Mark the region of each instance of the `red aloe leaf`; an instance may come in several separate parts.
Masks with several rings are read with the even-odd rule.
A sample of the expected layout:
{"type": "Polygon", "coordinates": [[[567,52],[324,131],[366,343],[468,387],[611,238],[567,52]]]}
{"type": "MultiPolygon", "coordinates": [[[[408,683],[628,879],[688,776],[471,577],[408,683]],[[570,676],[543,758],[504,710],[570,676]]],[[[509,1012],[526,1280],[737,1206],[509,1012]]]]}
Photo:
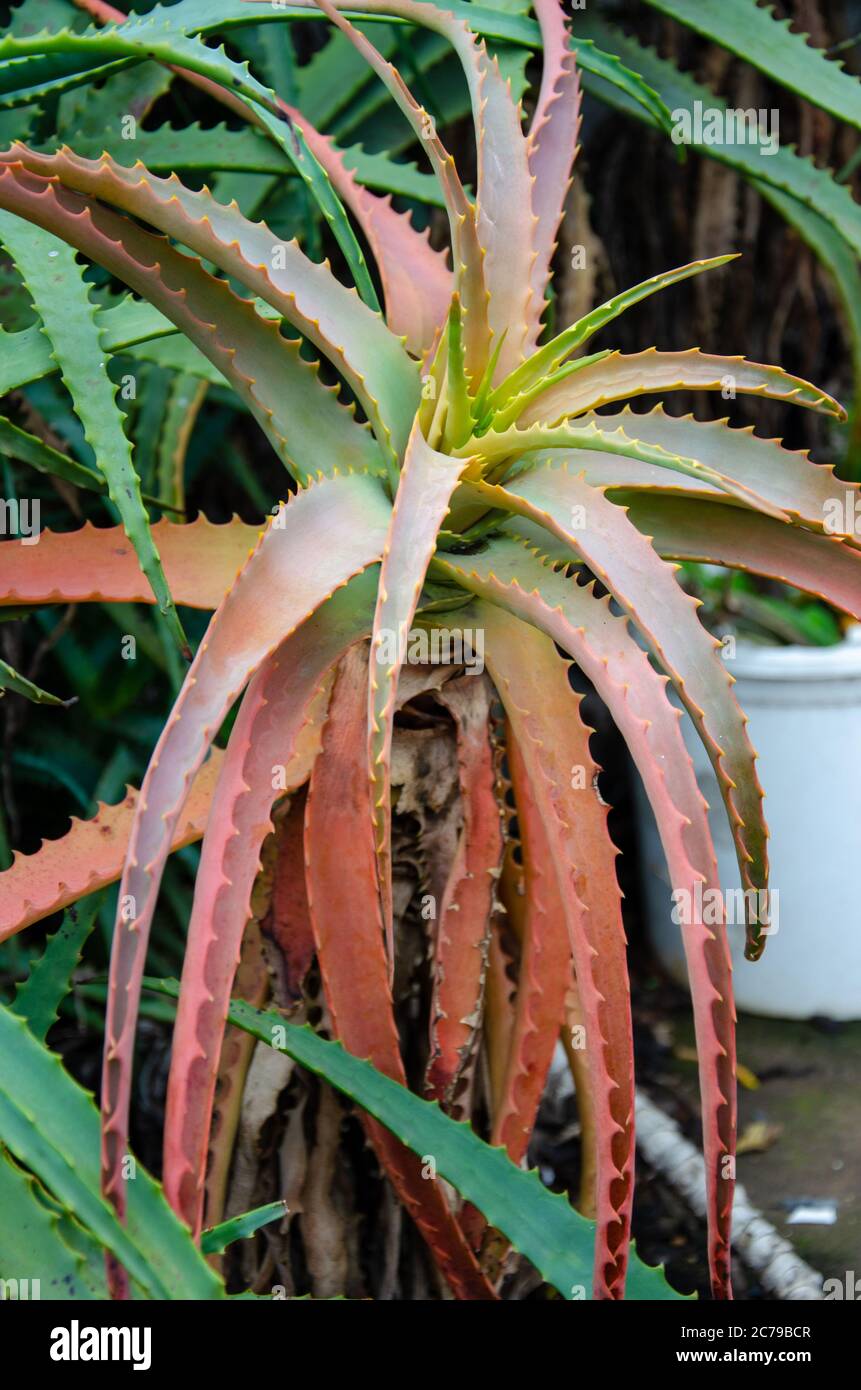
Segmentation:
{"type": "Polygon", "coordinates": [[[360,299],[356,291],[336,281],[327,264],[309,260],[295,241],[283,241],[263,223],[253,223],[244,217],[235,203],[227,206],[216,201],[208,190],[191,191],[173,174],[168,180],[154,176],[140,164],[127,168],[117,164],[106,154],[96,161],[80,158],[67,149],[48,155],[39,154],[18,143],[0,157],[0,171],[8,174],[22,168],[45,179],[56,179],[68,189],[97,198],[147,221],[240,281],[282,315],[328,357],[357,394],[382,445],[398,458],[405,446],[419,396],[418,369],[381,318],[360,299]]]}
{"type": "MultiPolygon", "coordinates": [[[[625,618],[613,615],[609,598],[595,599],[592,584],[585,587],[558,574],[519,542],[498,540],[481,553],[459,562],[451,555],[434,563],[442,574],[542,629],[573,657],[607,704],[640,773],[657,822],[674,889],[687,893],[690,903],[698,904],[697,885],[718,890],[719,883],[704,798],[699,790],[679,726],[680,712],[670,705],[665,691],[666,679],[653,670],[647,654],[630,637],[625,618]]],[[[682,931],[692,995],[698,1050],[709,1213],[709,1256],[714,1296],[730,1297],[729,1256],[736,1121],[734,1014],[729,953],[722,922],[707,928],[696,911],[682,931]]]]}
{"type": "Polygon", "coordinates": [[[501,814],[496,795],[496,774],[494,754],[489,735],[490,693],[487,683],[469,674],[442,687],[436,697],[453,715],[457,731],[458,765],[463,824],[438,918],[434,952],[434,979],[431,1009],[431,1049],[426,1078],[426,1092],[459,1118],[463,1106],[456,1101],[473,1048],[481,1012],[490,929],[503,850],[501,814]]]}
{"type": "Polygon", "coordinates": [[[527,351],[535,348],[541,331],[541,319],[556,241],[578,147],[577,143],[581,120],[581,93],[575,56],[570,47],[570,32],[560,0],[532,0],[542,33],[542,79],[528,138],[528,166],[533,179],[532,206],[538,220],[534,235],[536,254],[531,273],[532,293],[527,351]]]}
{"type": "MultiPolygon", "coordinates": [[[[555,870],[569,949],[573,955],[586,1025],[587,1059],[598,1119],[597,1228],[594,1273],[595,1297],[623,1297],[633,1195],[634,1124],[633,1044],[625,939],[615,867],[616,851],[608,835],[606,808],[595,793],[598,770],[589,753],[589,731],[578,715],[579,698],[568,684],[567,669],[547,637],[492,605],[482,605],[476,619],[484,628],[488,666],[516,738],[512,769],[516,795],[519,773],[524,773],[550,849],[548,864],[555,870]]],[[[570,977],[564,969],[551,1038],[543,1041],[551,1056],[563,1014],[564,991],[570,977]]]]}
{"type": "Polygon", "coordinates": [[[430,560],[453,493],[470,460],[450,458],[429,447],[416,422],[406,453],[384,549],[368,674],[368,754],[373,797],[373,820],[384,925],[391,960],[392,922],[390,843],[390,754],[398,681],[408,636],[430,560]]]}
{"type": "MultiPolygon", "coordinates": [[[[75,532],[40,532],[39,546],[0,546],[0,606],[49,603],[97,601],[153,603],[153,595],[142,575],[133,548],[121,527],[97,528],[88,523],[75,532]]],[[[160,552],[167,580],[178,604],[213,610],[221,602],[257,541],[260,529],[235,518],[227,524],[215,524],[203,517],[182,526],[163,519],[152,526],[153,538],[160,552]]]]}
{"type": "MultiPolygon", "coordinates": [[[[285,340],[276,321],[263,320],[251,303],[238,297],[225,282],[214,279],[195,259],[179,253],[169,243],[125,218],[63,186],[55,177],[43,178],[27,171],[22,164],[0,154],[0,205],[60,236],[137,291],[166,315],[217,367],[249,407],[285,463],[303,481],[337,458],[341,467],[381,472],[385,466],[375,439],[337,401],[335,393],[320,382],[313,367],[300,357],[298,343],[285,340]],[[313,415],[307,410],[311,396],[313,415]]],[[[70,174],[89,165],[71,155],[37,156],[27,151],[30,162],[49,158],[70,174]]],[[[138,200],[134,190],[127,190],[131,207],[138,200]]],[[[108,176],[106,164],[90,165],[108,176]]]]}
{"type": "Polygon", "coordinates": [[[233,729],[217,787],[202,850],[187,941],[174,1034],[164,1134],[164,1181],[167,1198],[198,1239],[202,1225],[206,1160],[216,1076],[233,981],[265,838],[272,831],[271,807],[280,794],[292,792],[307,780],[310,760],[304,746],[310,734],[313,747],[326,711],[316,701],[327,672],[350,643],[369,631],[377,576],[370,570],[339,591],[268,658],[250,684],[233,729]]]}
{"type": "MultiPolygon", "coordinates": [[[[120,877],[139,795],[138,791],[130,787],[124,800],[114,805],[100,804],[96,815],[90,820],[73,820],[70,828],[60,839],[44,842],[33,854],[15,854],[12,865],[0,874],[0,942],[120,877]]],[[[172,834],[171,851],[195,842],[203,835],[223,754],[216,748],[196,775],[181,818],[172,834]]]]}
{"type": "MultiPolygon", "coordinates": [[[[512,1036],[502,1100],[493,1117],[492,1143],[503,1144],[514,1162],[519,1163],[525,1155],[552,1060],[556,1042],[565,1018],[565,1001],[572,982],[572,956],[558,878],[554,870],[553,848],[540,812],[518,742],[510,730],[507,745],[523,857],[521,957],[512,1036]]],[[[567,667],[558,661],[553,650],[554,664],[546,662],[543,668],[558,683],[557,666],[567,687],[567,667]]],[[[505,671],[513,671],[514,663],[508,663],[505,671]]],[[[496,649],[497,674],[501,677],[496,649]]],[[[508,697],[515,698],[509,684],[508,697]]]]}
{"type": "Polygon", "coordinates": [[[629,519],[650,539],[655,549],[665,558],[721,565],[759,574],[782,581],[827,602],[861,621],[861,554],[838,537],[814,534],[797,527],[789,528],[764,516],[738,508],[685,498],[632,494],[627,510],[629,519]]]}
{"type": "Polygon", "coordinates": [[[823,411],[843,420],[846,412],[833,398],[800,378],[789,375],[777,367],[752,363],[741,357],[724,357],[705,354],[696,348],[685,351],[663,352],[653,349],[627,356],[616,352],[584,366],[537,396],[523,413],[522,423],[543,422],[548,424],[610,402],[645,393],[690,389],[723,391],[730,400],[737,393],[759,395],[823,411]]]}
{"type": "Polygon", "coordinates": [[[733,834],[743,885],[754,894],[748,899],[749,949],[761,951],[760,891],[768,891],[767,831],[763,811],[763,793],[756,772],[756,756],[747,735],[746,719],[732,692],[733,679],[719,654],[720,642],[703,627],[697,616],[699,601],[682,590],[675,578],[675,567],[662,560],[645,537],[628,521],[623,508],[607,500],[602,490],[591,487],[565,466],[532,470],[503,488],[486,489],[498,499],[562,540],[607,588],[638,629],[661,668],[669,674],[709,754],[719,784],[733,834]]]}
{"type": "Polygon", "coordinates": [[[139,994],[151,919],[167,849],[191,779],[235,699],[264,660],[337,589],[381,557],[390,509],[378,482],[358,475],[323,481],[302,492],[279,511],[212,620],[152,758],[141,792],[122,881],[109,984],[102,1094],[104,1190],[122,1216],[125,1206],[122,1167],[127,1141],[132,1058],[139,994]]]}
{"type": "MultiPolygon", "coordinates": [[[[369,782],[361,748],[366,725],[367,648],[357,646],[344,660],[336,680],[323,737],[323,747],[312,774],[306,809],[306,877],[308,898],[325,992],[337,1035],[350,1053],[370,1060],[381,1072],[406,1085],[392,1003],[377,884],[369,782]]],[[[452,1289],[460,1298],[487,1299],[495,1297],[469,1249],[437,1181],[422,1176],[422,1162],[376,1122],[364,1116],[365,1130],[401,1201],[415,1221],[452,1289]]]]}

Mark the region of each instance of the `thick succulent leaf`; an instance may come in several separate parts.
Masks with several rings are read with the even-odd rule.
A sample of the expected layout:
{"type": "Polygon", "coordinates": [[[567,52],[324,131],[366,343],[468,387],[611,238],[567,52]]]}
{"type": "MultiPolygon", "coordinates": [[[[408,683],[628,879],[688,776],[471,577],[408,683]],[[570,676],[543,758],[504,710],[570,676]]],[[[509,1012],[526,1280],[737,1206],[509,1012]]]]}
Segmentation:
{"type": "MultiPolygon", "coordinates": [[[[137,790],[129,790],[123,801],[114,806],[100,805],[95,817],[85,821],[73,819],[70,829],[59,840],[45,841],[33,854],[16,853],[11,866],[0,874],[0,942],[117,879],[121,874],[138,795],[137,790]]],[[[223,753],[214,748],[210,756],[193,781],[184,812],[172,835],[170,850],[179,849],[200,839],[204,830],[223,753]]]]}
{"type": "Polygon", "coordinates": [[[56,933],[47,940],[42,956],[32,962],[27,978],[19,984],[10,1008],[24,1020],[38,1041],[44,1042],[58,1015],[59,1006],[69,991],[72,973],[79,963],[83,947],[94,925],[102,899],[97,892],[75,906],[68,908],[56,933]]]}
{"type": "Polygon", "coordinates": [[[36,177],[11,164],[4,164],[0,155],[0,204],[62,237],[152,301],[205,353],[244,399],[287,466],[303,481],[327,467],[332,468],[336,449],[343,465],[379,472],[383,464],[373,437],[338,406],[335,393],[320,383],[313,368],[300,358],[298,343],[284,339],[276,322],[262,318],[251,303],[236,296],[226,283],[215,279],[197,262],[130,221],[60,185],[36,177]],[[307,410],[309,393],[314,400],[317,429],[311,430],[307,410]],[[322,441],[329,441],[321,460],[322,441]],[[289,408],[301,401],[303,409],[289,408]]]}
{"type": "MultiPolygon", "coordinates": [[[[754,434],[752,427],[731,428],[726,421],[697,421],[693,416],[671,417],[659,405],[645,415],[627,409],[615,414],[585,415],[578,420],[578,426],[588,427],[592,423],[603,429],[620,428],[643,441],[679,454],[691,455],[707,468],[712,468],[788,518],[819,530],[828,528],[831,533],[857,539],[851,523],[858,512],[861,493],[857,485],[836,478],[833,466],[813,463],[806,450],[790,451],[775,439],[764,439],[754,434]]],[[[588,480],[615,487],[619,478],[619,485],[649,489],[671,485],[677,489],[700,488],[700,482],[676,477],[641,462],[632,467],[609,457],[598,468],[598,477],[588,476],[588,480]]],[[[569,462],[579,470],[582,454],[578,452],[569,462]]]]}
{"type": "MultiPolygon", "coordinates": [[[[509,854],[501,887],[508,922],[518,936],[521,952],[515,1001],[499,1099],[493,1108],[492,1142],[503,1144],[512,1160],[519,1163],[526,1154],[565,1012],[566,995],[573,984],[572,956],[559,880],[554,867],[551,844],[530,784],[528,773],[510,725],[505,737],[523,864],[515,866],[509,854]]],[[[498,647],[494,658],[499,678],[505,665],[498,647]]],[[[594,1192],[590,1215],[594,1216],[594,1192]]]]}
{"type": "Polygon", "coordinates": [[[818,410],[840,419],[846,417],[843,408],[826,393],[776,367],[751,363],[740,357],[720,357],[702,353],[697,349],[678,352],[649,351],[628,355],[614,353],[588,365],[536,397],[523,413],[522,423],[542,422],[553,424],[567,416],[578,414],[610,402],[645,393],[679,390],[719,390],[730,400],[736,393],[759,395],[818,410]]]}
{"type": "MultiPolygon", "coordinates": [[[[352,1053],[366,1057],[381,1071],[405,1088],[406,1082],[393,1009],[378,892],[371,818],[371,794],[361,749],[366,717],[367,648],[358,646],[345,656],[335,683],[320,755],[313,770],[306,806],[305,844],[307,896],[325,993],[337,1035],[352,1053]]],[[[459,1298],[490,1299],[495,1297],[465,1240],[439,1184],[423,1176],[422,1163],[380,1126],[367,1118],[366,1131],[396,1191],[416,1223],[446,1279],[459,1298]]],[[[438,1158],[436,1149],[420,1151],[438,1158]]]]}
{"type": "Polygon", "coordinates": [[[790,19],[778,19],[774,12],[743,0],[647,0],[658,10],[726,48],[759,69],[778,83],[842,120],[861,128],[861,86],[856,77],[845,70],[842,62],[833,60],[808,42],[808,36],[790,29],[790,19]]]}
{"type": "Polygon", "coordinates": [[[319,741],[320,724],[326,712],[317,702],[328,671],[350,642],[369,633],[376,591],[377,572],[371,568],[338,592],[263,664],[249,686],[233,728],[216,789],[202,849],[187,940],[168,1085],[164,1140],[165,1192],[172,1206],[198,1237],[201,1231],[210,1122],[228,1005],[261,858],[263,842],[272,829],[271,808],[276,799],[303,784],[319,741]]]}
{"type": "MultiPolygon", "coordinates": [[[[707,143],[694,139],[690,147],[737,170],[759,187],[766,185],[779,194],[791,195],[789,202],[798,201],[817,213],[845,238],[857,257],[861,254],[861,209],[848,187],[837,182],[831,171],[817,166],[811,157],[801,157],[793,146],[783,144],[764,153],[762,147],[732,138],[722,142],[707,143]]],[[[659,95],[659,99],[680,118],[683,112],[690,118],[692,133],[698,128],[695,117],[696,106],[721,113],[727,109],[727,103],[707,86],[697,82],[689,75],[596,14],[592,11],[578,15],[578,31],[620,56],[624,62],[636,68],[659,95]]],[[[658,125],[655,116],[642,104],[634,104],[619,87],[607,87],[602,84],[599,96],[652,125],[658,125]]]]}
{"type": "Polygon", "coordinates": [[[556,241],[578,147],[577,143],[581,120],[581,94],[576,59],[570,47],[570,32],[560,0],[534,0],[533,6],[541,28],[542,42],[542,78],[528,137],[527,155],[529,171],[533,179],[532,204],[537,221],[533,236],[536,253],[531,272],[532,298],[529,313],[529,331],[525,346],[527,350],[534,347],[540,335],[542,316],[556,241]]]}
{"type": "Polygon", "coordinates": [[[463,822],[437,920],[433,956],[433,990],[431,1006],[430,1051],[426,1074],[426,1093],[455,1115],[463,1109],[460,1099],[466,1071],[473,1058],[482,1005],[490,930],[503,854],[502,812],[496,796],[496,771],[493,748],[489,737],[490,695],[487,683],[471,674],[445,684],[435,696],[453,717],[457,736],[458,774],[463,822]]]}
{"type": "Polygon", "coordinates": [[[140,1165],[136,1165],[134,1180],[129,1182],[127,1226],[121,1226],[111,1209],[98,1194],[98,1115],[91,1098],[64,1069],[58,1056],[46,1049],[8,1008],[0,1008],[0,1137],[20,1162],[29,1167],[62,1205],[74,1211],[79,1221],[125,1265],[149,1296],[163,1299],[224,1297],[223,1288],[165,1202],[159,1187],[140,1165]]]}
{"type": "MultiPolygon", "coordinates": [[[[260,1012],[236,1001],[230,1007],[230,1022],[246,1029],[259,1040],[283,1052],[355,1100],[365,1110],[385,1125],[418,1155],[433,1154],[438,1173],[483,1211],[490,1224],[504,1233],[512,1243],[567,1300],[587,1297],[595,1227],[572,1208],[565,1198],[544,1188],[536,1172],[526,1172],[512,1164],[503,1150],[485,1145],[467,1124],[455,1122],[441,1112],[437,1104],[424,1101],[387,1076],[345,1050],[339,1042],[327,1042],[307,1028],[285,1023],[281,1014],[260,1012]]],[[[648,1267],[634,1257],[627,1292],[634,1299],[664,1300],[680,1298],[667,1284],[662,1271],[648,1267]]],[[[147,987],[176,998],[177,982],[146,979],[147,987]]]]}
{"type": "MultiPolygon", "coordinates": [[[[575,659],[608,706],[642,778],[656,818],[673,885],[696,903],[695,885],[718,888],[716,863],[703,799],[679,727],[679,715],[666,698],[665,679],[654,670],[645,651],[631,637],[624,617],[613,615],[609,598],[595,599],[592,585],[583,587],[557,573],[534,552],[515,540],[497,540],[484,552],[459,560],[452,556],[434,561],[436,571],[541,629],[575,659]]],[[[715,1295],[724,1296],[729,1292],[729,1248],[736,1118],[734,1020],[729,955],[722,927],[708,928],[695,916],[682,933],[691,985],[698,1046],[709,1207],[710,1268],[715,1295]]]]}
{"type": "Polygon", "coordinates": [[[10,253],[28,289],[87,440],[94,453],[98,470],[104,475],[111,501],[116,507],[174,641],[189,654],[188,646],[153,538],[121,412],[116,400],[116,389],[106,370],[106,354],[97,323],[89,287],[73,250],[57,237],[6,212],[0,212],[0,238],[10,253]]]}
{"type": "Polygon", "coordinates": [[[392,925],[390,836],[390,756],[397,687],[408,636],[426,574],[453,492],[470,461],[438,453],[427,444],[416,422],[407,450],[385,543],[368,670],[368,753],[372,792],[372,812],[382,906],[390,958],[392,925]]]}
{"type": "MultiPolygon", "coordinates": [[[[625,511],[565,466],[534,469],[504,488],[488,489],[497,505],[510,507],[563,541],[606,587],[635,626],[662,670],[670,677],[709,754],[727,810],[745,890],[768,890],[767,830],[763,813],[763,793],[756,773],[755,754],[746,733],[746,720],[732,692],[733,679],[720,655],[720,642],[703,627],[697,616],[698,601],[678,586],[673,567],[663,560],[626,517],[625,511]]],[[[752,897],[748,916],[751,946],[760,946],[759,896],[752,897]]]]}
{"type": "MultiPolygon", "coordinates": [[[[576,452],[568,457],[576,459],[580,450],[624,456],[644,465],[650,465],[702,481],[750,506],[784,521],[788,519],[783,511],[756,492],[696,458],[671,452],[662,446],[631,436],[620,425],[612,430],[604,430],[604,416],[595,415],[582,425],[579,420],[548,426],[536,424],[490,431],[476,439],[470,439],[459,452],[475,452],[478,448],[489,463],[506,461],[526,453],[569,447],[576,452]]],[[[624,421],[629,428],[635,426],[639,417],[632,414],[624,421]]]]}
{"type": "MultiPolygon", "coordinates": [[[[568,666],[557,656],[552,640],[492,605],[482,605],[475,621],[484,628],[488,666],[506,710],[517,750],[511,761],[515,791],[523,773],[551,851],[549,861],[557,875],[559,898],[584,1012],[588,1066],[597,1116],[597,1235],[594,1272],[595,1297],[621,1298],[624,1293],[633,1191],[634,1129],[633,1041],[621,898],[615,871],[616,852],[607,830],[607,810],[596,793],[598,770],[589,751],[590,732],[578,713],[579,700],[568,683],[568,666]]],[[[553,1031],[553,1045],[564,1017],[560,1008],[553,1031]]],[[[570,974],[563,969],[563,988],[570,974]]]]}
{"type": "Polygon", "coordinates": [[[100,1251],[80,1226],[76,1230],[76,1246],[63,1236],[71,1217],[51,1202],[34,1177],[18,1166],[4,1149],[0,1149],[0,1209],[5,1213],[0,1231],[0,1279],[21,1283],[26,1280],[31,1291],[36,1284],[39,1297],[55,1301],[64,1300],[85,1301],[106,1299],[107,1293],[100,1251]],[[81,1248],[81,1244],[90,1246],[90,1259],[81,1248]]]}
{"type": "MultiPolygon", "coordinates": [[[[161,179],[136,166],[128,170],[103,156],[99,161],[82,160],[66,150],[54,155],[39,155],[18,144],[0,160],[5,179],[0,180],[0,201],[5,184],[19,166],[45,179],[56,177],[65,189],[95,197],[145,220],[237,278],[273,307],[332,361],[359,397],[382,444],[395,458],[403,451],[418,399],[418,370],[380,317],[332,276],[327,264],[310,261],[295,242],[282,241],[263,224],[247,221],[236,206],[219,204],[207,190],[190,191],[177,178],[161,179]]],[[[25,214],[41,221],[33,197],[25,214]]]]}
{"type": "Polygon", "coordinates": [[[627,501],[628,518],[648,537],[659,554],[669,559],[703,562],[760,574],[793,586],[824,600],[861,622],[861,553],[836,537],[815,535],[799,528],[792,529],[754,513],[692,499],[665,496],[632,494],[627,501]]]}
{"type": "MultiPolygon", "coordinates": [[[[154,596],[142,576],[133,549],[121,527],[97,528],[88,523],[74,532],[40,532],[39,546],[0,546],[0,607],[63,602],[154,602],[154,596]]],[[[230,523],[214,524],[202,517],[182,526],[162,519],[152,529],[172,591],[179,603],[193,608],[214,609],[222,601],[259,537],[259,528],[234,518],[230,523]]]]}
{"type": "Polygon", "coordinates": [[[122,882],[110,972],[102,1094],[104,1189],[122,1215],[126,1198],[120,1169],[127,1142],[132,1057],[140,985],[151,919],[168,848],[193,776],[235,699],[264,660],[336,590],[381,557],[391,510],[379,483],[359,475],[321,481],[280,509],[213,618],[151,760],[136,811],[122,882]]]}
{"type": "MultiPolygon", "coordinates": [[[[608,323],[616,319],[629,308],[663,289],[725,264],[734,259],[735,255],[724,255],[694,262],[655,276],[614,296],[557,335],[529,358],[492,394],[492,403],[497,406],[510,400],[511,404],[505,413],[516,419],[516,397],[522,397],[524,405],[531,399],[543,399],[535,389],[547,377],[554,373],[571,354],[608,323]]],[[[572,364],[573,369],[582,370],[586,363],[572,364]]],[[[554,420],[549,414],[541,418],[554,420]]]]}

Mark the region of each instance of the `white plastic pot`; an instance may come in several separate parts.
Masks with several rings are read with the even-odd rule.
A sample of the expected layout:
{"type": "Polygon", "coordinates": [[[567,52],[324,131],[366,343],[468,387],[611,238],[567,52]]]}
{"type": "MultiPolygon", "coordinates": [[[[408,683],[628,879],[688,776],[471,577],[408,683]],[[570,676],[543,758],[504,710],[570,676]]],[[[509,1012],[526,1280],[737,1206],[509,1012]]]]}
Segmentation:
{"type": "MultiPolygon", "coordinates": [[[[749,720],[770,831],[771,886],[778,893],[774,924],[763,957],[754,964],[743,959],[744,929],[742,924],[729,925],[737,1006],[752,1013],[787,1018],[822,1016],[843,1020],[861,1018],[861,636],[861,629],[853,629],[852,638],[833,648],[759,647],[739,644],[727,666],[738,681],[734,691],[749,720]]],[[[680,928],[672,919],[669,879],[654,821],[643,791],[638,789],[646,913],[651,941],[660,962],[675,979],[686,981],[680,928]]],[[[741,883],[727,820],[709,758],[686,715],[682,725],[700,785],[708,801],[722,889],[738,889],[741,883]]]]}

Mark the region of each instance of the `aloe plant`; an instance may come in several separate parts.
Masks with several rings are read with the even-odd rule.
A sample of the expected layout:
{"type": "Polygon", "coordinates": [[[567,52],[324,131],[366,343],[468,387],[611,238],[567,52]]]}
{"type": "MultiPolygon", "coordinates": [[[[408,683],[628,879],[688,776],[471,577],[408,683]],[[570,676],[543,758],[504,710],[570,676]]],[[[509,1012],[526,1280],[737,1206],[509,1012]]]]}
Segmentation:
{"type": "MultiPolygon", "coordinates": [[[[448,711],[457,737],[462,825],[446,879],[433,894],[433,990],[425,1090],[455,1117],[467,1109],[480,1033],[497,1062],[489,1138],[521,1163],[559,1034],[579,1022],[578,1095],[592,1135],[587,1203],[594,1212],[593,1296],[624,1297],[634,1188],[634,1071],[625,936],[606,807],[569,666],[575,662],[604,699],[633,756],[655,813],[675,890],[719,887],[705,807],[667,690],[672,685],[706,746],[721,787],[749,905],[748,956],[761,955],[768,879],[767,835],[754,754],[725,663],[676,577],[677,560],[706,560],[781,579],[861,617],[857,535],[831,523],[832,472],[750,431],[622,404],[640,395],[692,389],[767,397],[843,419],[833,398],[780,368],[698,351],[588,352],[591,337],[636,302],[702,272],[732,273],[730,254],[656,275],[549,337],[544,325],[554,251],[578,141],[581,87],[566,20],[556,0],[535,0],[544,69],[529,127],[496,60],[470,27],[473,5],[445,9],[421,0],[358,0],[348,12],[429,31],[454,52],[469,90],[478,161],[473,198],[429,114],[385,55],[329,0],[266,13],[281,21],[322,13],[382,83],[422,148],[447,216],[452,266],[388,202],[357,181],[324,136],[240,64],[194,37],[238,10],[182,2],[129,20],[90,0],[93,28],[0,39],[0,89],[10,107],[54,98],[157,58],[251,118],[280,159],[292,162],[340,246],[355,287],[237,206],[144,167],[16,141],[0,158],[0,205],[14,246],[54,246],[69,270],[56,292],[76,307],[99,351],[148,339],[183,345],[193,375],[229,385],[262,429],[292,479],[265,528],[162,521],[122,530],[86,528],[0,551],[2,603],[21,608],[63,602],[156,603],[215,610],[153,753],[141,789],[0,874],[4,938],[120,877],[106,1009],[102,1101],[101,1189],[121,1227],[133,1217],[125,1180],[133,1054],[150,927],[169,851],[203,836],[174,1031],[164,1139],[164,1189],[176,1216],[201,1240],[217,1075],[250,905],[276,803],[292,796],[291,829],[300,842],[285,884],[297,917],[292,949],[318,959],[332,1025],[345,1048],[398,1084],[406,1081],[391,997],[399,928],[393,890],[392,751],[397,712],[418,697],[448,711]],[[68,246],[147,301],[91,306],[68,246]],[[501,987],[503,910],[521,939],[517,999],[501,987]],[[434,656],[434,642],[454,631],[472,639],[472,655],[451,663],[434,656]],[[347,203],[376,262],[384,308],[341,203],[347,203]],[[225,752],[213,743],[241,696],[225,752]],[[516,807],[517,837],[504,812],[506,791],[516,807]],[[469,675],[480,652],[491,680],[469,675]]],[[[735,1140],[734,1012],[725,925],[696,917],[683,928],[699,1051],[712,1293],[728,1298],[735,1140]]],[[[460,1298],[494,1298],[483,1218],[422,1177],[420,1159],[369,1103],[366,1136],[451,1287],[460,1298]]],[[[121,1298],[144,1273],[98,1205],[91,1208],[111,1237],[110,1292],[121,1298]]],[[[16,386],[52,370],[43,341],[34,339],[6,379],[16,386]]],[[[112,422],[87,486],[115,486],[104,450],[122,431],[105,388],[97,402],[112,422]]],[[[71,353],[47,306],[42,325],[74,395],[71,353]]],[[[16,457],[55,471],[51,448],[22,430],[16,457]]]]}

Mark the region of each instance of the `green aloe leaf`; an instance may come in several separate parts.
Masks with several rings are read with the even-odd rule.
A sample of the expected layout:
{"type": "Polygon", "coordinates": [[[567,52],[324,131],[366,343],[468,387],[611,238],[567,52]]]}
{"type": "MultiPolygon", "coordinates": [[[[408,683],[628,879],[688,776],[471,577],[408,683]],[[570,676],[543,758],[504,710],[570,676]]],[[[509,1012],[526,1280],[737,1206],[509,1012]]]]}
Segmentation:
{"type": "Polygon", "coordinates": [[[223,1252],[229,1245],[237,1240],[246,1238],[265,1225],[284,1216],[288,1208],[284,1201],[275,1201],[227,1220],[214,1227],[203,1230],[201,1237],[201,1252],[206,1255],[223,1252]]]}
{"type": "Polygon", "coordinates": [[[22,1170],[0,1145],[0,1209],[5,1214],[0,1226],[0,1279],[18,1281],[18,1297],[83,1301],[107,1299],[101,1252],[70,1214],[55,1206],[34,1177],[22,1170]],[[26,1281],[26,1294],[22,1294],[22,1281],[26,1281]]]}
{"type": "Polygon", "coordinates": [[[148,1296],[164,1299],[208,1299],[224,1297],[223,1285],[193,1243],[188,1232],[168,1206],[158,1184],[128,1155],[127,1226],[121,1227],[113,1210],[100,1196],[100,1120],[91,1096],[65,1071],[59,1058],[38,1041],[25,1022],[7,1007],[0,1007],[0,1139],[20,1162],[32,1171],[60,1204],[71,1211],[92,1236],[116,1255],[148,1296]]]}
{"type": "MultiPolygon", "coordinates": [[[[289,1024],[278,1014],[258,1010],[240,1001],[230,1003],[229,1021],[263,1042],[283,1052],[349,1096],[428,1163],[429,1169],[448,1181],[486,1216],[566,1299],[587,1298],[591,1289],[594,1223],[583,1218],[564,1197],[544,1187],[535,1171],[526,1172],[512,1163],[503,1149],[487,1146],[466,1123],[455,1122],[443,1113],[436,1102],[427,1103],[365,1062],[346,1052],[339,1043],[325,1041],[308,1028],[289,1024]]],[[[668,1300],[682,1297],[669,1287],[662,1270],[644,1265],[635,1252],[628,1280],[628,1297],[635,1299],[668,1300]]],[[[177,981],[146,978],[144,986],[176,1000],[180,991],[177,981]]]]}
{"type": "Polygon", "coordinates": [[[69,991],[72,973],[80,961],[82,949],[93,927],[104,897],[104,893],[96,893],[69,907],[58,930],[47,942],[42,956],[31,965],[28,978],[18,986],[11,1008],[13,1012],[24,1020],[35,1037],[43,1043],[57,1017],[59,1006],[69,991]]]}
{"type": "Polygon", "coordinates": [[[731,51],[785,87],[841,119],[861,129],[861,85],[855,77],[845,71],[841,62],[829,60],[825,53],[809,44],[806,34],[792,32],[789,19],[779,19],[771,8],[762,7],[753,0],[646,0],[655,8],[731,51]]]}
{"type": "Polygon", "coordinates": [[[0,660],[0,692],[9,691],[23,696],[34,703],[63,707],[67,707],[75,701],[64,700],[47,692],[22,675],[4,661],[0,660]]]}

